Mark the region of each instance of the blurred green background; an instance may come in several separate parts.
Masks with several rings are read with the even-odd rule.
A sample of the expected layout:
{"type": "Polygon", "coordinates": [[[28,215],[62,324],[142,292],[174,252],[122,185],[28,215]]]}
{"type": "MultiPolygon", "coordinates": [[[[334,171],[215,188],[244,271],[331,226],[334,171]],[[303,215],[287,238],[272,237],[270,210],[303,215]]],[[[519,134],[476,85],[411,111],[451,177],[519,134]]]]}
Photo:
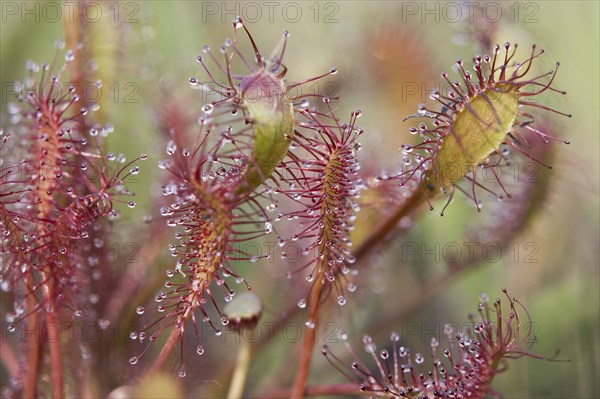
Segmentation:
{"type": "MultiPolygon", "coordinates": [[[[527,359],[511,362],[509,371],[497,377],[493,386],[507,398],[599,398],[600,327],[599,208],[599,117],[600,113],[599,2],[590,1],[476,2],[481,8],[461,12],[480,21],[483,9],[494,30],[493,42],[519,42],[518,60],[526,58],[533,42],[547,51],[537,62],[536,71],[540,74],[562,62],[555,86],[568,91],[568,96],[544,95],[545,104],[574,115],[571,119],[552,116],[554,134],[571,141],[571,146],[558,145],[553,171],[539,170],[552,176],[549,193],[536,215],[514,239],[520,254],[504,254],[499,261],[482,266],[440,289],[424,305],[403,319],[394,319],[394,310],[419,290],[425,280],[446,268],[432,258],[403,261],[403,245],[394,243],[361,272],[359,288],[343,312],[330,312],[331,320],[342,325],[357,346],[363,333],[373,334],[384,345],[391,330],[403,331],[408,324],[430,331],[450,321],[460,322],[475,309],[481,290],[495,297],[503,286],[526,305],[537,327],[536,353],[550,357],[558,347],[566,364],[527,359]],[[526,262],[524,244],[535,243],[534,263],[526,262]],[[385,325],[385,331],[370,328],[385,325]]],[[[294,81],[321,74],[335,65],[340,73],[325,79],[319,89],[342,97],[334,106],[342,119],[358,106],[363,110],[363,170],[393,170],[400,160],[398,147],[411,139],[407,129],[414,124],[401,120],[415,111],[418,104],[426,101],[441,71],[450,71],[456,57],[470,58],[481,50],[457,18],[458,2],[270,2],[128,1],[105,3],[99,16],[93,4],[88,17],[105,30],[98,29],[96,47],[108,46],[110,56],[97,64],[106,67],[102,105],[106,118],[115,128],[109,146],[131,157],[146,151],[152,158],[131,188],[138,194],[138,208],[127,216],[133,225],[150,212],[149,194],[158,192],[156,161],[163,156],[164,137],[156,129],[156,112],[176,97],[194,114],[200,109],[199,96],[188,87],[188,76],[205,77],[195,59],[205,43],[216,49],[232,32],[230,20],[238,13],[245,19],[259,47],[268,55],[285,28],[291,33],[284,63],[289,68],[288,79],[294,81]]],[[[2,85],[2,127],[10,127],[6,104],[14,100],[11,83],[26,76],[24,65],[28,59],[41,63],[54,57],[54,41],[64,39],[63,26],[50,5],[59,3],[1,1],[0,78],[2,85]]],[[[458,195],[443,219],[434,211],[414,220],[406,241],[430,247],[465,241],[465,230],[486,216],[477,215],[469,201],[458,195]]],[[[282,279],[287,268],[276,264],[240,265],[239,269],[270,309],[265,318],[276,318],[279,303],[293,303],[309,287],[300,279],[289,281],[282,279]]],[[[296,366],[292,345],[275,341],[257,354],[250,375],[248,394],[257,394],[275,386],[288,385],[296,366]]],[[[219,345],[217,339],[185,384],[188,392],[219,396],[219,389],[213,379],[227,386],[227,379],[215,372],[225,359],[234,359],[235,346],[219,345]]],[[[344,377],[327,369],[322,358],[316,357],[312,382],[342,382],[344,377]]],[[[430,336],[415,334],[402,343],[425,352],[430,336]]],[[[166,258],[151,270],[169,268],[166,258]]],[[[345,353],[342,344],[336,352],[345,353]]]]}

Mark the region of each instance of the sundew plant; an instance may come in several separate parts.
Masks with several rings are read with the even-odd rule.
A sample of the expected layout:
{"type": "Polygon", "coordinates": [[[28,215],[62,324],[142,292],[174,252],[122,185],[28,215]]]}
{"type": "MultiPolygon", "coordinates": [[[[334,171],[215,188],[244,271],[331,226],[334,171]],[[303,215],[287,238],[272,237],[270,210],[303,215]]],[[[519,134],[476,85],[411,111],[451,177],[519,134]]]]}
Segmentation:
{"type": "Polygon", "coordinates": [[[334,2],[86,1],[72,2],[1,2],[0,264],[0,394],[5,398],[362,397],[403,398],[598,397],[600,350],[598,151],[600,74],[598,4],[589,2],[334,2]]]}

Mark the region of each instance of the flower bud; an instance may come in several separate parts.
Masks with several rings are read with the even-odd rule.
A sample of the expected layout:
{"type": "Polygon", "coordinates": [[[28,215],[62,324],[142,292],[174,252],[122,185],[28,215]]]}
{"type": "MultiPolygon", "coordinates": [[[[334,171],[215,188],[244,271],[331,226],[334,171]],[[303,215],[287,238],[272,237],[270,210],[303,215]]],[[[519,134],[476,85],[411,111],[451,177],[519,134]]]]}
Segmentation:
{"type": "Polygon", "coordinates": [[[253,151],[254,165],[251,165],[247,171],[246,180],[250,188],[254,189],[270,176],[276,166],[285,156],[293,136],[294,118],[294,110],[293,105],[288,96],[287,89],[282,77],[261,68],[254,74],[243,79],[240,86],[241,103],[247,111],[254,130],[254,146],[253,151]]]}
{"type": "Polygon", "coordinates": [[[262,314],[263,305],[259,297],[252,293],[248,292],[244,292],[237,296],[225,306],[223,313],[229,320],[229,328],[235,331],[241,331],[245,329],[251,329],[255,327],[259,320],[262,314]]]}

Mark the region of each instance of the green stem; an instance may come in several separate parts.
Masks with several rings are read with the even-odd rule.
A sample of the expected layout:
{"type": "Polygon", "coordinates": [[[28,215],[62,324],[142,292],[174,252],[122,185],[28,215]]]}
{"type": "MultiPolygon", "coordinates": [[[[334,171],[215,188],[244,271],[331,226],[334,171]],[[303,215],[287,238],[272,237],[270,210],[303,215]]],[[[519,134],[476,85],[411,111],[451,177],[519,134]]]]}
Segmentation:
{"type": "Polygon", "coordinates": [[[242,339],[241,347],[238,353],[236,364],[227,397],[229,399],[241,399],[244,391],[245,382],[248,374],[251,357],[251,342],[245,339],[242,339]]]}

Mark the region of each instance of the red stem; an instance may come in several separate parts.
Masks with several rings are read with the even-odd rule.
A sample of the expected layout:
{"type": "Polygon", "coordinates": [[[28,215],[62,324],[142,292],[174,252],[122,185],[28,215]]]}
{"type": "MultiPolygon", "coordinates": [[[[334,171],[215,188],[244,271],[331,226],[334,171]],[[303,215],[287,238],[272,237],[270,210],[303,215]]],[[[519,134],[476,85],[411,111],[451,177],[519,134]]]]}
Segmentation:
{"type": "MultiPolygon", "coordinates": [[[[52,392],[54,398],[63,398],[63,376],[61,358],[60,342],[57,336],[51,339],[49,336],[49,343],[52,372],[52,392]]],[[[58,319],[55,311],[47,314],[46,320],[48,325],[58,325],[58,319]]]]}
{"type": "Polygon", "coordinates": [[[314,285],[313,285],[309,301],[309,321],[315,324],[312,328],[306,327],[301,357],[297,374],[291,393],[291,398],[298,399],[304,397],[305,388],[309,373],[313,351],[316,339],[316,333],[318,326],[318,321],[320,302],[322,290],[324,283],[324,277],[322,271],[318,274],[314,285]]]}
{"type": "MultiPolygon", "coordinates": [[[[39,364],[41,340],[39,335],[34,335],[33,342],[27,342],[27,366],[23,392],[23,398],[29,399],[35,397],[36,388],[39,369],[39,364]]],[[[38,314],[35,310],[36,304],[36,300],[33,293],[29,291],[27,298],[27,305],[28,311],[32,313],[27,320],[28,328],[29,331],[38,329],[41,326],[38,326],[39,321],[38,314]]],[[[29,278],[25,278],[25,286],[30,287],[29,278]]]]}
{"type": "MultiPolygon", "coordinates": [[[[175,326],[171,332],[161,350],[161,351],[151,367],[150,372],[151,373],[157,372],[161,370],[169,356],[172,351],[182,335],[182,329],[177,326],[175,326]]],[[[181,321],[185,323],[187,319],[181,321]]]]}
{"type": "Polygon", "coordinates": [[[51,307],[51,311],[46,313],[46,324],[55,328],[57,332],[58,336],[50,336],[49,333],[46,337],[50,351],[51,376],[52,394],[52,398],[63,398],[63,375],[60,342],[60,336],[58,315],[55,302],[54,301],[54,294],[52,285],[47,276],[49,265],[43,275],[44,281],[47,281],[42,286],[46,302],[48,307],[51,307]]]}
{"type": "Polygon", "coordinates": [[[388,234],[397,228],[398,223],[402,217],[407,216],[412,214],[427,201],[422,189],[418,188],[413,195],[400,205],[390,217],[377,227],[377,229],[362,242],[353,253],[353,254],[357,261],[362,258],[384,241],[384,240],[388,234]]]}
{"type": "Polygon", "coordinates": [[[15,378],[18,376],[19,366],[19,361],[16,355],[8,343],[3,340],[0,340],[0,358],[2,363],[8,372],[8,373],[11,378],[15,378]]]}

